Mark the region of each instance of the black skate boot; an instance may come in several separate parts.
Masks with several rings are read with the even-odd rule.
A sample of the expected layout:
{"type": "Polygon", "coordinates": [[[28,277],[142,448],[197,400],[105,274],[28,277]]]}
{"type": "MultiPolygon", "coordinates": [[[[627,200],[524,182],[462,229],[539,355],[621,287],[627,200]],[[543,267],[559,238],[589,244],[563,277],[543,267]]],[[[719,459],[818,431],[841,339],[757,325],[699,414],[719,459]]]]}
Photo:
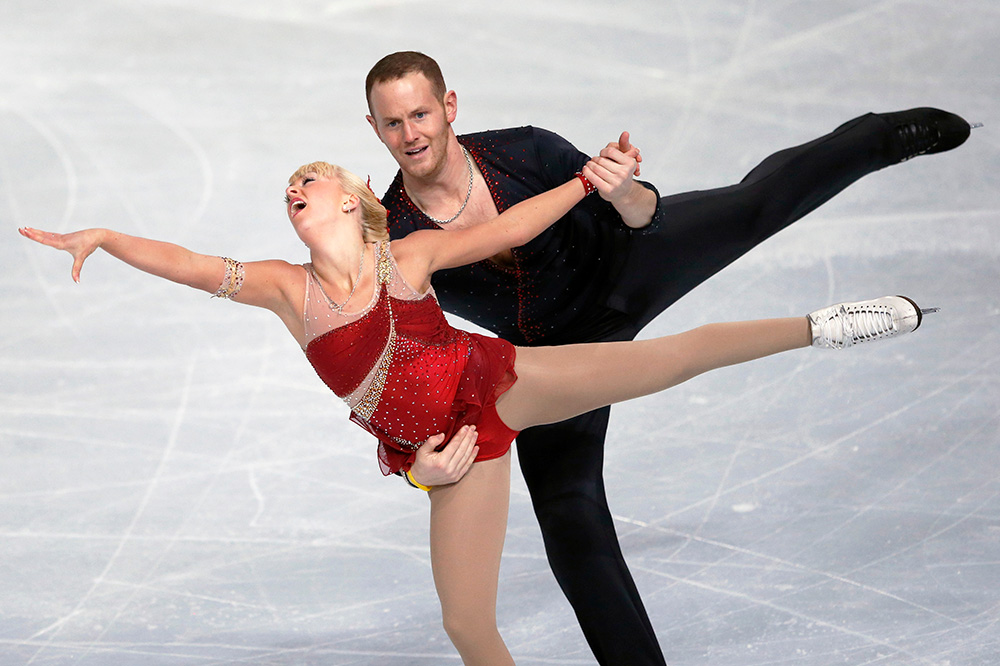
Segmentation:
{"type": "Polygon", "coordinates": [[[970,134],[971,127],[969,123],[959,116],[942,110],[926,107],[891,113],[876,114],[891,126],[892,130],[889,159],[891,164],[896,164],[920,155],[939,153],[956,148],[966,141],[970,134]]]}

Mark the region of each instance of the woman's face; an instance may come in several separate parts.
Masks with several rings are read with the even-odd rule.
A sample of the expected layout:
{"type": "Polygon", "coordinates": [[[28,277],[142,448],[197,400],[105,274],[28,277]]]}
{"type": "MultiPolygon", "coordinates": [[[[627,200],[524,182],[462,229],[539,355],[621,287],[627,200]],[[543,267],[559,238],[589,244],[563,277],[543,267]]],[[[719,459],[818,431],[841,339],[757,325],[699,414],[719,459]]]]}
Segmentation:
{"type": "Polygon", "coordinates": [[[311,171],[304,174],[288,185],[285,198],[287,214],[294,228],[300,237],[318,225],[334,220],[339,214],[344,212],[344,206],[349,203],[349,198],[344,192],[337,179],[321,175],[311,171]]]}

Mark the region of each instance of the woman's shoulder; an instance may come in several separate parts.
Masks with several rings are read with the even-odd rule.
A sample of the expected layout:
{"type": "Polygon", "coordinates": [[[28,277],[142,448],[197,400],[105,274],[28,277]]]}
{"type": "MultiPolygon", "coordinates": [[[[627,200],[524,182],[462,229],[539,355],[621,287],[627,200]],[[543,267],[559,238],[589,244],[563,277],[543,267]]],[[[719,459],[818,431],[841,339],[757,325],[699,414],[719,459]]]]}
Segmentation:
{"type": "Polygon", "coordinates": [[[435,234],[434,229],[414,232],[402,239],[383,241],[376,245],[376,253],[381,247],[382,259],[385,264],[383,276],[386,282],[397,279],[410,294],[410,298],[421,298],[431,291],[426,268],[427,260],[419,247],[420,234],[428,233],[435,234]]]}

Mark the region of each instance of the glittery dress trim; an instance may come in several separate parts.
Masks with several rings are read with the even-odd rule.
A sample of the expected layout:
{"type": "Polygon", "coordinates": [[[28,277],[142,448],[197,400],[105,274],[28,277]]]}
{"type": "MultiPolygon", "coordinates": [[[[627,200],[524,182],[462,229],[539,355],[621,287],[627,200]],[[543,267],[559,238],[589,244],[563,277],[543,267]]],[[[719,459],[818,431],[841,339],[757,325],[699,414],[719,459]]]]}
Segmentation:
{"type": "MultiPolygon", "coordinates": [[[[389,312],[389,329],[388,340],[384,350],[380,357],[373,380],[359,402],[353,406],[353,410],[358,416],[367,421],[377,409],[385,384],[388,371],[392,363],[396,342],[395,316],[393,316],[391,299],[386,299],[389,312]]],[[[384,251],[385,245],[380,243],[376,247],[377,261],[376,276],[377,280],[376,289],[381,292],[386,288],[392,276],[392,267],[389,263],[388,253],[384,251]]]]}

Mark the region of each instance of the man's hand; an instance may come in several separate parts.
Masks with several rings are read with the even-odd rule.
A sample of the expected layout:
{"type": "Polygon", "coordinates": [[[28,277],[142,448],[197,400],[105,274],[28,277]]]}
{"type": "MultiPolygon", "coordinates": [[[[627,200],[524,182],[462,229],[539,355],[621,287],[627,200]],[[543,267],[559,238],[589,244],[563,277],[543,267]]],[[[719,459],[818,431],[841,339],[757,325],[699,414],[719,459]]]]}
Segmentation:
{"type": "Polygon", "coordinates": [[[639,175],[641,159],[640,150],[630,144],[628,131],[621,134],[617,142],[611,142],[594,158],[584,167],[584,174],[597,189],[601,197],[613,204],[624,199],[631,193],[633,175],[639,175]]]}
{"type": "Polygon", "coordinates": [[[418,484],[432,487],[451,484],[457,482],[467,473],[480,449],[476,444],[478,436],[475,426],[463,426],[447,445],[437,451],[444,440],[444,434],[431,436],[417,451],[409,473],[418,484]]]}
{"type": "Polygon", "coordinates": [[[639,175],[642,158],[639,149],[631,145],[629,133],[625,131],[620,136],[617,142],[610,143],[594,158],[583,167],[582,173],[597,189],[601,197],[612,204],[620,214],[625,224],[633,228],[640,228],[646,226],[651,222],[656,206],[656,196],[652,191],[632,179],[639,175]]]}
{"type": "MultiPolygon", "coordinates": [[[[618,151],[624,154],[630,153],[634,150],[635,167],[632,175],[636,177],[640,177],[640,166],[642,161],[642,157],[638,148],[633,147],[630,143],[630,135],[628,131],[623,131],[619,138],[617,145],[618,151]]],[[[609,144],[608,148],[614,146],[614,144],[609,144]]]]}

